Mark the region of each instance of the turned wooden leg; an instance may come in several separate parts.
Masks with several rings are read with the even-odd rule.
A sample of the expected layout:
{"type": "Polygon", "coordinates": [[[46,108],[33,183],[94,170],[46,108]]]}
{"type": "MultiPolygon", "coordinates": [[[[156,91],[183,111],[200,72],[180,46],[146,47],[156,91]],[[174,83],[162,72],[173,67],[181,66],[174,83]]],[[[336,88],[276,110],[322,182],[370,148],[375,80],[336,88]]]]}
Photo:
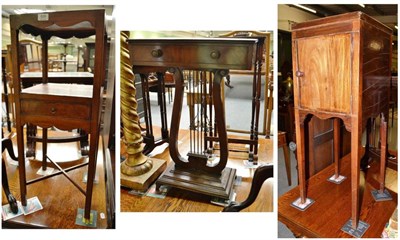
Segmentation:
{"type": "Polygon", "coordinates": [[[352,119],[351,145],[351,185],[352,207],[351,216],[352,224],[352,228],[356,230],[359,220],[359,216],[361,199],[359,194],[360,172],[360,154],[361,138],[360,127],[358,123],[358,119],[352,119]]]}
{"type": "Polygon", "coordinates": [[[269,98],[267,108],[268,108],[267,111],[268,111],[266,127],[266,134],[269,138],[271,134],[271,125],[272,117],[273,103],[272,98],[273,90],[271,87],[270,92],[270,97],[267,98],[269,98]]]}
{"type": "Polygon", "coordinates": [[[189,120],[190,118],[189,125],[190,129],[193,130],[195,125],[194,120],[194,103],[193,105],[189,105],[189,120]]]}
{"type": "Polygon", "coordinates": [[[340,174],[340,164],[339,160],[340,150],[340,120],[339,118],[335,118],[333,121],[334,125],[333,127],[334,135],[334,152],[335,170],[335,178],[338,178],[340,174]]]}
{"type": "Polygon", "coordinates": [[[160,108],[161,123],[161,127],[162,139],[163,139],[167,140],[169,135],[168,130],[167,116],[166,109],[165,90],[164,74],[158,72],[157,75],[158,80],[159,78],[158,85],[158,96],[160,108]]]}
{"type": "Polygon", "coordinates": [[[387,121],[383,115],[383,113],[381,117],[380,134],[381,149],[380,154],[380,172],[379,181],[380,187],[379,192],[382,194],[384,190],[385,186],[385,173],[386,167],[387,139],[387,132],[388,126],[387,121]]]}

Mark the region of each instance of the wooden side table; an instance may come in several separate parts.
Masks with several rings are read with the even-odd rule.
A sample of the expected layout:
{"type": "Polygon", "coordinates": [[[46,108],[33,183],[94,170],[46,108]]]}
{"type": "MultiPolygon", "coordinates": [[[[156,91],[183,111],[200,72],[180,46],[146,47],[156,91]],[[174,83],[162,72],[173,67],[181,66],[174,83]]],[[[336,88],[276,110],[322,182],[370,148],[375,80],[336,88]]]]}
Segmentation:
{"type": "MultiPolygon", "coordinates": [[[[128,39],[131,63],[134,73],[147,74],[151,72],[156,72],[161,76],[167,71],[174,74],[175,84],[175,93],[169,139],[169,148],[171,157],[174,162],[157,181],[157,186],[168,185],[173,187],[227,199],[231,197],[236,170],[226,167],[228,156],[228,140],[226,131],[225,116],[221,93],[221,84],[223,77],[229,73],[229,69],[250,70],[254,61],[257,39],[230,39],[226,38],[208,39],[168,39],[128,39]],[[195,126],[191,122],[190,131],[190,150],[187,158],[182,156],[178,148],[179,131],[184,93],[184,87],[183,70],[205,70],[213,72],[212,91],[212,97],[215,111],[216,130],[217,136],[213,136],[213,141],[218,141],[220,146],[219,162],[210,162],[209,157],[205,151],[206,143],[205,129],[201,127],[206,121],[203,117],[205,106],[199,109],[201,123],[195,126]]],[[[201,93],[206,94],[206,82],[204,80],[201,84],[201,93]]],[[[192,88],[193,82],[188,82],[188,87],[192,88]]],[[[206,104],[205,97],[202,105],[206,104]]]]}
{"type": "MultiPolygon", "coordinates": [[[[310,114],[323,119],[334,118],[334,133],[335,169],[334,179],[338,179],[340,175],[339,168],[339,118],[343,120],[346,128],[351,134],[351,226],[354,230],[360,226],[360,177],[361,143],[362,133],[370,119],[381,115],[388,120],[388,111],[391,62],[392,30],[362,12],[354,12],[310,21],[293,25],[292,39],[293,67],[295,73],[294,84],[294,100],[298,169],[299,173],[300,197],[298,203],[303,211],[313,201],[307,198],[305,163],[304,123],[310,114]]],[[[382,170],[381,186],[383,186],[386,150],[381,151],[382,170]]],[[[382,146],[386,146],[386,136],[381,136],[382,146]]],[[[388,131],[382,123],[383,132],[388,131]]]]}
{"type": "Polygon", "coordinates": [[[99,139],[102,89],[101,87],[105,77],[105,45],[106,41],[105,16],[105,10],[86,10],[80,11],[57,12],[34,14],[10,15],[13,67],[13,81],[15,90],[16,122],[21,200],[22,205],[27,206],[27,186],[34,183],[62,173],[72,182],[85,197],[84,219],[90,221],[93,185],[95,176],[97,153],[99,139]],[[48,62],[48,40],[52,37],[69,38],[74,37],[85,38],[94,35],[96,39],[95,66],[93,78],[93,85],[79,85],[60,83],[49,83],[48,62]],[[90,134],[89,157],[88,162],[64,170],[54,161],[47,157],[47,128],[53,126],[65,130],[80,128],[90,134]],[[21,75],[19,67],[19,34],[21,32],[42,37],[42,79],[41,83],[21,90],[21,75]],[[26,179],[23,131],[24,125],[28,123],[43,127],[43,154],[42,169],[46,169],[48,159],[59,169],[59,172],[29,180],[26,179]],[[67,171],[88,165],[88,176],[85,190],[68,177],[67,171]]]}

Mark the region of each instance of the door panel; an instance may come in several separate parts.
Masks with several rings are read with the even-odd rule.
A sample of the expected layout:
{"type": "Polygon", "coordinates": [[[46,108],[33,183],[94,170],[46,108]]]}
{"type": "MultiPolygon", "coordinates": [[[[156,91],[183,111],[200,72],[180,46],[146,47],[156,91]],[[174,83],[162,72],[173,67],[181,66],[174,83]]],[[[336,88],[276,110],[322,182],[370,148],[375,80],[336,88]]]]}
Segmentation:
{"type": "Polygon", "coordinates": [[[300,107],[304,109],[310,109],[331,112],[331,111],[345,113],[350,113],[351,74],[351,34],[338,34],[336,35],[321,36],[313,38],[305,38],[296,40],[297,46],[297,53],[298,71],[302,72],[302,76],[298,78],[299,84],[300,107]]]}

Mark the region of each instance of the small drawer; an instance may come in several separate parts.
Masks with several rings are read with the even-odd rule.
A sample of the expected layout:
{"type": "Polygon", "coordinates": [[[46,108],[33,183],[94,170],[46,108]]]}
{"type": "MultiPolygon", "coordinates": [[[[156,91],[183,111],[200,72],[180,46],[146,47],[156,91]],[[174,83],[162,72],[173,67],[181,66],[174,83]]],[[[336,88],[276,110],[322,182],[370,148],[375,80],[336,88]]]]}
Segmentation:
{"type": "Polygon", "coordinates": [[[256,44],[256,39],[248,39],[239,41],[238,39],[149,39],[136,39],[134,40],[129,40],[129,46],[131,62],[134,67],[143,66],[170,67],[180,67],[188,69],[195,68],[233,69],[246,70],[251,70],[256,44]]]}
{"type": "Polygon", "coordinates": [[[56,118],[62,118],[79,119],[86,120],[90,118],[90,106],[83,104],[73,104],[58,102],[50,102],[34,100],[22,100],[21,103],[21,111],[23,115],[47,116],[52,116],[56,118]]]}

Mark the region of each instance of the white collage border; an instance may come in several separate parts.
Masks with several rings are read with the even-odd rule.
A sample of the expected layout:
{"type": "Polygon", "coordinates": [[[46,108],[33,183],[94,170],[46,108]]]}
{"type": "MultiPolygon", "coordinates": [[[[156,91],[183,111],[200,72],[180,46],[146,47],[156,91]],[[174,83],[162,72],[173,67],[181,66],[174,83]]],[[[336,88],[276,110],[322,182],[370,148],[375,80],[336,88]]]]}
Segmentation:
{"type": "MultiPolygon", "coordinates": [[[[162,31],[173,30],[273,30],[274,69],[277,69],[277,5],[292,3],[337,4],[377,4],[378,1],[367,0],[363,1],[321,0],[288,1],[276,0],[248,0],[244,1],[226,0],[200,0],[194,1],[186,0],[117,0],[113,1],[93,0],[80,1],[76,0],[61,1],[57,0],[2,0],[0,5],[115,5],[113,16],[116,22],[115,26],[116,50],[115,58],[116,62],[116,110],[120,109],[119,98],[119,46],[119,31],[124,30],[162,31]]],[[[14,240],[24,239],[59,240],[70,240],[93,239],[100,240],[123,239],[198,240],[214,239],[239,240],[277,239],[277,177],[274,184],[274,211],[270,213],[120,213],[119,170],[115,177],[117,185],[116,190],[116,229],[112,230],[24,230],[0,229],[1,240],[6,238],[14,240]]],[[[378,4],[399,4],[394,0],[384,0],[378,4]]],[[[277,144],[274,144],[274,162],[277,166],[277,144]]],[[[119,129],[119,114],[117,110],[116,119],[116,129],[119,129]]],[[[274,109],[278,109],[277,101],[274,101],[274,109]]],[[[273,143],[277,143],[277,133],[275,134],[273,143]]],[[[120,149],[117,143],[116,150],[117,156],[120,149]]],[[[273,176],[277,176],[277,168],[275,167],[273,176]]],[[[277,91],[274,91],[274,99],[277,99],[277,91]]],[[[119,139],[119,131],[116,131],[116,139],[119,139]]],[[[277,123],[277,113],[273,121],[277,123]]],[[[273,80],[277,82],[276,73],[273,80]]]]}

